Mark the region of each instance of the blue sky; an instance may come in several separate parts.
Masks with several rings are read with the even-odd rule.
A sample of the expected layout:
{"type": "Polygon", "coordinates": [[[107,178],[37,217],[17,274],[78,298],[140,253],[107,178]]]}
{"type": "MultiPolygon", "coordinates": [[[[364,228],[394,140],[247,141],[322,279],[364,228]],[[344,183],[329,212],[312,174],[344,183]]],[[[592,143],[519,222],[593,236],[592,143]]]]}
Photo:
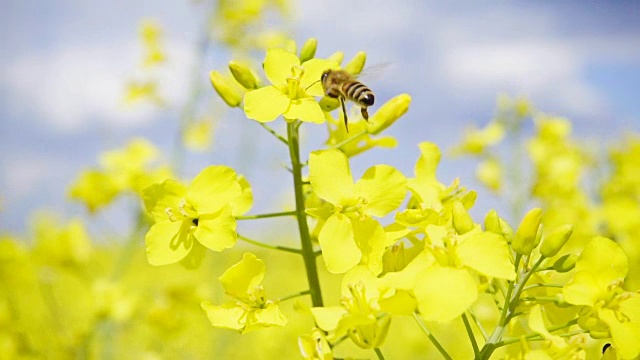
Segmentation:
{"type": "MultiPolygon", "coordinates": [[[[391,63],[381,78],[369,84],[381,102],[405,91],[414,97],[410,112],[389,131],[401,142],[394,150],[377,150],[353,159],[354,176],[375,163],[389,163],[410,176],[418,154],[417,143],[432,140],[445,150],[450,148],[469,124],[484,125],[492,115],[497,94],[527,95],[539,109],[572,119],[575,132],[598,144],[611,143],[628,131],[640,132],[640,5],[634,2],[511,2],[351,1],[297,1],[292,29],[294,38],[300,42],[311,36],[319,38],[318,56],[325,56],[342,49],[348,58],[360,50],[368,51],[370,64],[391,63]]],[[[99,152],[124,145],[132,136],[146,136],[169,154],[173,146],[181,106],[187,98],[199,29],[204,20],[205,5],[188,2],[113,1],[109,2],[25,1],[0,3],[0,35],[0,189],[0,229],[18,233],[26,229],[30,212],[45,207],[68,217],[83,213],[82,207],[65,202],[65,190],[82,169],[95,165],[99,152]],[[149,107],[125,108],[121,103],[125,80],[134,74],[141,55],[136,33],[139,20],[144,16],[158,19],[164,25],[169,62],[160,82],[172,106],[162,111],[149,107]]],[[[247,175],[256,191],[257,211],[276,211],[286,203],[291,179],[280,165],[287,161],[287,153],[271,137],[236,111],[228,111],[220,106],[215,111],[218,123],[213,152],[188,155],[183,174],[189,178],[210,163],[224,163],[247,175]]],[[[445,183],[459,176],[470,188],[478,188],[473,179],[473,162],[445,158],[438,173],[445,183]]],[[[129,225],[120,222],[133,203],[124,201],[114,205],[107,214],[96,220],[106,222],[116,233],[129,225]]],[[[231,58],[223,48],[214,48],[199,71],[204,84],[210,69],[223,69],[231,58]]],[[[305,134],[306,151],[320,146],[323,129],[309,127],[305,134]]],[[[478,212],[497,205],[481,194],[478,212]]]]}

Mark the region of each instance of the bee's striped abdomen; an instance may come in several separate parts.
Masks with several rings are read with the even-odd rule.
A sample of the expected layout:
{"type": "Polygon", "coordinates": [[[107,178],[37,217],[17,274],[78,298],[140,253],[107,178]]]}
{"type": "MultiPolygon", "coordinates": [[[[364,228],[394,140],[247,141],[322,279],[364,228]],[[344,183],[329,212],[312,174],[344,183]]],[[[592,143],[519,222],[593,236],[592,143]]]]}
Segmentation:
{"type": "Polygon", "coordinates": [[[365,85],[360,82],[356,81],[345,83],[342,89],[346,98],[354,102],[363,107],[373,106],[375,98],[373,92],[365,85]]]}

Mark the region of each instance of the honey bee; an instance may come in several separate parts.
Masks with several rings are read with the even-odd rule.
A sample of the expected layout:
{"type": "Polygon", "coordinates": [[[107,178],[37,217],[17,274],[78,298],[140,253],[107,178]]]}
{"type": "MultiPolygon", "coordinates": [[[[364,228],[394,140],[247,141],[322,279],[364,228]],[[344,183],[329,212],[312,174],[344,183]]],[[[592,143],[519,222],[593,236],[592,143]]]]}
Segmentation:
{"type": "Polygon", "coordinates": [[[345,100],[349,100],[361,107],[361,114],[366,121],[369,117],[367,107],[374,105],[374,93],[365,85],[354,78],[354,76],[343,70],[332,70],[330,69],[323,72],[320,80],[324,90],[325,95],[333,98],[337,98],[340,100],[344,118],[345,127],[348,133],[348,125],[347,114],[345,104],[345,100]]]}

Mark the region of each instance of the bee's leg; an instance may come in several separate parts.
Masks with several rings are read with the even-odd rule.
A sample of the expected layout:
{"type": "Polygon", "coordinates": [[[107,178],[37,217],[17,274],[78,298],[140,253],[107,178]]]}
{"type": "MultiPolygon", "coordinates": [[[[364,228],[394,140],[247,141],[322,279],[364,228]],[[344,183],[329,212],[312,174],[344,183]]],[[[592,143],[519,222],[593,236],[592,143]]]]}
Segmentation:
{"type": "Polygon", "coordinates": [[[368,121],[369,115],[367,109],[367,107],[361,107],[361,113],[363,117],[366,121],[368,121]]]}
{"type": "Polygon", "coordinates": [[[343,113],[345,128],[348,134],[348,121],[346,109],[344,97],[340,97],[340,100],[343,113]]]}

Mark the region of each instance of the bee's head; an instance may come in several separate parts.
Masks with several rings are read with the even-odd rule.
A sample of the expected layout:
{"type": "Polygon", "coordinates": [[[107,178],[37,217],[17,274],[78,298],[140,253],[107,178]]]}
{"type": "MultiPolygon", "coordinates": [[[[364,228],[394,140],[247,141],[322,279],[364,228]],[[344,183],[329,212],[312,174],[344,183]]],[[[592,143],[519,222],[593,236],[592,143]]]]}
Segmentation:
{"type": "Polygon", "coordinates": [[[331,69],[324,71],[321,77],[321,81],[324,82],[325,82],[327,78],[332,71],[331,69]]]}

